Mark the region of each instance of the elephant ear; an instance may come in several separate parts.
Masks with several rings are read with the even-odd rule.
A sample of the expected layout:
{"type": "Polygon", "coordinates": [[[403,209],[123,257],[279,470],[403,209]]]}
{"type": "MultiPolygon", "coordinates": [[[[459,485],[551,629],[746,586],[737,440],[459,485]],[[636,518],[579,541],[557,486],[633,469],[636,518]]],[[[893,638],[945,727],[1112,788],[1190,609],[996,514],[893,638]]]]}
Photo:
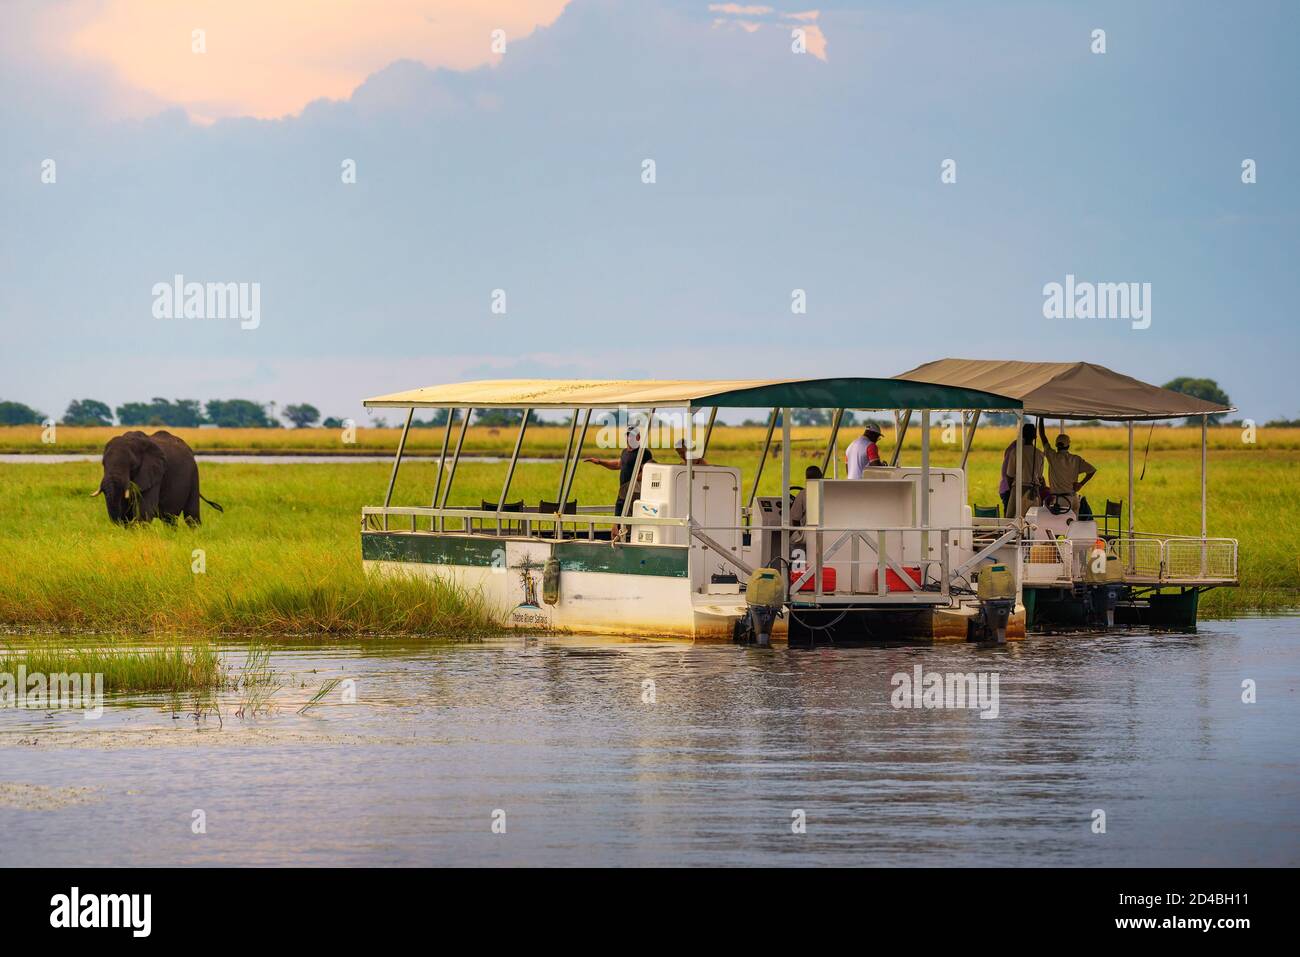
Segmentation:
{"type": "Polygon", "coordinates": [[[132,478],[143,492],[156,486],[162,479],[165,468],[165,458],[159,445],[142,433],[129,434],[133,438],[132,449],[139,463],[132,470],[132,478]]]}

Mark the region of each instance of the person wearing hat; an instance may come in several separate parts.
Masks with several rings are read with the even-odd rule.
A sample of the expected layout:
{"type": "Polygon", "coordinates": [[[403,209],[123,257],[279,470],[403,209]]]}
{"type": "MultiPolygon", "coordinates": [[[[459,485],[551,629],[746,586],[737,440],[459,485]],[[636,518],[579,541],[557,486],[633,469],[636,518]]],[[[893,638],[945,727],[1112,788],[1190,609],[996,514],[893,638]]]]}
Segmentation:
{"type": "Polygon", "coordinates": [[[1038,430],[1047,466],[1047,489],[1046,504],[1051,505],[1053,501],[1068,500],[1071,509],[1078,513],[1080,504],[1079,492],[1096,474],[1097,469],[1078,455],[1070,451],[1070,437],[1062,432],[1055,437],[1055,450],[1049,446],[1042,416],[1038,420],[1038,430]]]}
{"type": "Polygon", "coordinates": [[[677,439],[675,447],[674,447],[683,465],[687,463],[689,457],[695,466],[710,466],[711,464],[703,456],[699,455],[690,456],[687,450],[685,438],[677,439]]]}
{"type": "MultiPolygon", "coordinates": [[[[604,468],[619,471],[619,487],[614,510],[616,514],[622,514],[624,504],[630,494],[634,500],[640,493],[641,477],[639,473],[633,478],[640,442],[639,429],[634,425],[629,425],[626,431],[626,445],[618,459],[585,458],[585,462],[598,465],[604,468]]],[[[646,447],[641,467],[654,461],[651,449],[646,447]]],[[[616,526],[611,535],[611,539],[618,540],[627,526],[616,526]]]]}
{"type": "Polygon", "coordinates": [[[870,424],[864,429],[864,433],[849,444],[845,453],[848,479],[862,479],[866,467],[884,466],[876,443],[882,434],[878,428],[870,424]]]}

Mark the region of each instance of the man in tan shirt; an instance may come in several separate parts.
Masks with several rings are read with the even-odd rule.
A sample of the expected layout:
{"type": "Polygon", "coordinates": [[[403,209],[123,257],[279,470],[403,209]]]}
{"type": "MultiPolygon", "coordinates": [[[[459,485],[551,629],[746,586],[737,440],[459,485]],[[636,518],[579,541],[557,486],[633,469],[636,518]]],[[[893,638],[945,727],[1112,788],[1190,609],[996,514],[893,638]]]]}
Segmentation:
{"type": "Polygon", "coordinates": [[[1055,500],[1058,506],[1064,500],[1068,501],[1071,509],[1078,513],[1080,502],[1079,492],[1096,474],[1097,469],[1080,456],[1070,452],[1070,437],[1063,432],[1057,435],[1054,450],[1049,445],[1041,416],[1038,421],[1038,431],[1047,465],[1047,485],[1048,491],[1045,504],[1051,506],[1055,500]]]}

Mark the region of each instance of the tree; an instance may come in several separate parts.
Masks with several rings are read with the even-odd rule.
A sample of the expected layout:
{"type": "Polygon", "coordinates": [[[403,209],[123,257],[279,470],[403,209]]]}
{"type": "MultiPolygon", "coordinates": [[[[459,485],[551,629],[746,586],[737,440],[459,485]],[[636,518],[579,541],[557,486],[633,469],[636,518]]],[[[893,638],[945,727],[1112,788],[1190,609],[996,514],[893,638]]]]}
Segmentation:
{"type": "MultiPolygon", "coordinates": [[[[1231,401],[1227,393],[1220,388],[1214,380],[1207,378],[1199,378],[1180,376],[1165,384],[1163,388],[1201,399],[1218,405],[1231,406],[1231,401]]],[[[1223,414],[1208,416],[1210,423],[1216,423],[1223,418],[1223,414]]],[[[1194,423],[1198,417],[1189,417],[1186,422],[1194,423]]]]}
{"type": "Polygon", "coordinates": [[[831,415],[825,409],[798,409],[791,412],[791,420],[793,425],[804,426],[822,426],[829,425],[831,421],[831,415]]]}
{"type": "Polygon", "coordinates": [[[320,411],[315,407],[306,403],[300,404],[287,405],[282,412],[282,416],[294,424],[297,429],[311,426],[320,420],[320,411]]]}
{"type": "Polygon", "coordinates": [[[155,397],[149,402],[131,402],[118,407],[116,411],[119,422],[123,425],[135,426],[148,425],[163,425],[177,427],[196,427],[202,424],[204,420],[199,401],[191,399],[170,401],[164,398],[155,397]]]}
{"type": "Polygon", "coordinates": [[[265,407],[261,404],[246,399],[232,399],[228,400],[209,400],[206,404],[207,418],[216,426],[228,428],[271,428],[277,425],[268,417],[265,407]]]}
{"type": "MultiPolygon", "coordinates": [[[[422,428],[445,427],[447,423],[448,415],[451,410],[445,409],[435,409],[430,419],[413,418],[411,425],[414,428],[422,428]]],[[[463,417],[463,413],[459,410],[455,410],[453,423],[459,423],[463,417]]]]}
{"type": "Polygon", "coordinates": [[[20,402],[8,401],[0,401],[0,425],[18,425],[39,424],[44,421],[44,415],[36,410],[20,402]]]}
{"type": "Polygon", "coordinates": [[[110,426],[114,423],[111,408],[106,404],[97,400],[85,399],[83,400],[73,400],[69,405],[63,416],[63,424],[73,426],[110,426]]]}
{"type": "MultiPolygon", "coordinates": [[[[519,425],[522,417],[522,410],[506,409],[483,409],[476,413],[474,423],[481,426],[498,427],[515,426],[519,425]]],[[[529,412],[529,424],[536,424],[539,420],[536,412],[529,412]]]]}

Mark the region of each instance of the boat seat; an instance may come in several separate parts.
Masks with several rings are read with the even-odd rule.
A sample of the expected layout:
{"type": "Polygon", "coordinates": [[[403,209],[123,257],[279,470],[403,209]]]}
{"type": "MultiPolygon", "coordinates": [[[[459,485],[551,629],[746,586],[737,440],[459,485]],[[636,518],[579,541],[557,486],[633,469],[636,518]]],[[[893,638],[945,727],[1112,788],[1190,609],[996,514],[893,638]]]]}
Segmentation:
{"type": "Polygon", "coordinates": [[[1101,517],[1100,537],[1107,541],[1120,537],[1123,530],[1123,500],[1115,501],[1107,499],[1105,511],[1101,517]],[[1113,519],[1115,528],[1110,527],[1113,519]]]}
{"type": "MultiPolygon", "coordinates": [[[[537,512],[542,515],[555,515],[558,509],[558,501],[540,500],[537,512]]],[[[565,503],[563,511],[564,514],[577,514],[578,508],[578,500],[574,499],[565,503]]],[[[552,535],[556,526],[556,522],[546,522],[547,527],[551,530],[546,534],[552,535]]],[[[562,532],[562,537],[569,538],[574,537],[574,532],[562,532]]]]}
{"type": "MultiPolygon", "coordinates": [[[[481,510],[492,514],[478,519],[480,532],[495,533],[497,529],[495,515],[497,508],[497,504],[481,500],[481,510]]],[[[502,518],[499,532],[504,533],[522,530],[522,524],[519,520],[507,519],[502,518]]],[[[520,501],[505,504],[500,508],[504,512],[523,512],[524,502],[520,501]]],[[[473,521],[471,519],[471,531],[473,521]]]]}

